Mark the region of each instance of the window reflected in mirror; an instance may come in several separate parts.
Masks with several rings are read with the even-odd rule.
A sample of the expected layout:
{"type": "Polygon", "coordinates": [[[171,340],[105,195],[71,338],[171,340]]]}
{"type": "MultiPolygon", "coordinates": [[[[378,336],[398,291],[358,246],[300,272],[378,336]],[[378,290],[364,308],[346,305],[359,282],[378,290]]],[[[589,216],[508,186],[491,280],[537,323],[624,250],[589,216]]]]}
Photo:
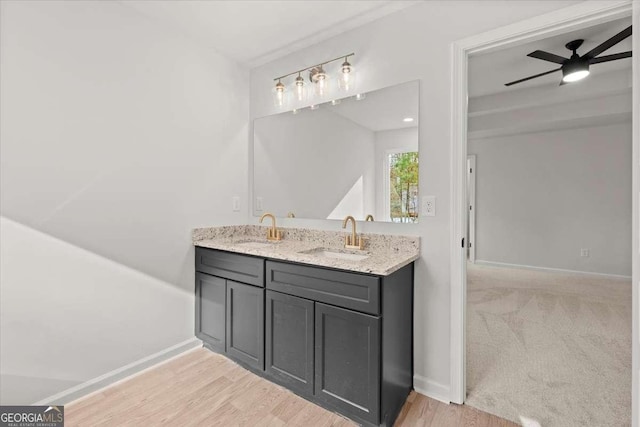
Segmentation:
{"type": "Polygon", "coordinates": [[[385,198],[388,204],[388,217],[391,222],[404,223],[412,223],[417,221],[419,215],[418,208],[419,160],[418,152],[414,151],[407,151],[403,152],[397,152],[388,154],[386,161],[387,165],[387,174],[389,181],[386,190],[385,198]]]}

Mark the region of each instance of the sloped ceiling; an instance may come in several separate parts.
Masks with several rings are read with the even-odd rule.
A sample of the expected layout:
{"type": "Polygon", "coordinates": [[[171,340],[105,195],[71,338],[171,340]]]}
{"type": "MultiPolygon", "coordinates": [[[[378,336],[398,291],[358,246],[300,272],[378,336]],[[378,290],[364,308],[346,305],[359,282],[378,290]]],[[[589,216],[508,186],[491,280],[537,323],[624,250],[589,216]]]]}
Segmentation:
{"type": "Polygon", "coordinates": [[[417,3],[416,1],[358,0],[327,1],[323,0],[288,1],[186,1],[168,0],[164,1],[129,0],[120,2],[170,26],[233,59],[248,66],[257,66],[299,49],[330,38],[341,33],[417,3]]]}

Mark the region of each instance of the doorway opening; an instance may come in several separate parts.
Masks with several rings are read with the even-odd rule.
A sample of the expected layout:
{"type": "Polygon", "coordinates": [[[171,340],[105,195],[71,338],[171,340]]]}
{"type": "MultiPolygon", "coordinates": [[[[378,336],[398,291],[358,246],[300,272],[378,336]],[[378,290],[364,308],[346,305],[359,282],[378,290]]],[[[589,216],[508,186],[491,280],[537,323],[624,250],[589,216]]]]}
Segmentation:
{"type": "MultiPolygon", "coordinates": [[[[451,269],[452,291],[452,316],[451,320],[452,336],[451,356],[452,360],[452,402],[463,403],[466,397],[465,370],[467,363],[465,359],[465,332],[467,300],[467,265],[470,249],[460,243],[464,237],[467,242],[471,227],[469,217],[469,201],[467,191],[467,121],[473,117],[466,117],[468,57],[491,52],[595,26],[602,23],[615,21],[631,15],[631,3],[613,5],[580,5],[534,20],[491,32],[456,43],[454,47],[454,115],[452,155],[454,168],[452,188],[452,265],[451,269]]],[[[634,178],[629,178],[631,190],[626,192],[627,202],[633,207],[626,212],[633,211],[634,215],[631,220],[631,251],[625,255],[628,266],[633,266],[632,272],[618,276],[636,275],[638,270],[638,218],[637,183],[638,163],[636,158],[632,166],[634,178]]],[[[483,237],[482,230],[482,213],[476,211],[476,240],[473,244],[475,251],[476,263],[482,260],[483,237]]],[[[578,258],[596,258],[593,248],[578,245],[577,255],[571,253],[578,258]]],[[[485,206],[486,187],[477,182],[477,207],[485,206]]],[[[481,173],[492,171],[490,165],[485,164],[485,157],[475,152],[481,173]]],[[[633,288],[633,305],[633,318],[637,320],[637,293],[633,288]]],[[[633,138],[633,157],[638,157],[638,133],[633,138]]],[[[634,349],[633,362],[637,367],[637,354],[634,349]]],[[[546,162],[539,162],[538,166],[544,170],[546,162]]],[[[637,338],[633,333],[632,339],[636,348],[637,338]]],[[[629,114],[631,120],[638,121],[634,114],[629,114]]],[[[634,375],[634,394],[637,389],[636,379],[634,375]]],[[[537,270],[529,270],[529,274],[542,272],[537,270]]],[[[629,368],[628,376],[637,371],[629,368]]],[[[531,197],[524,191],[520,197],[531,197]]],[[[631,330],[631,314],[627,326],[631,330]]],[[[559,190],[549,186],[549,191],[559,190]]],[[[580,272],[588,270],[575,268],[580,272]]],[[[608,109],[601,104],[600,109],[608,109]]],[[[581,212],[576,209],[576,217],[581,212]]],[[[590,123],[597,126],[602,123],[590,123]]],[[[634,418],[637,411],[634,406],[634,418]]],[[[637,327],[634,319],[633,328],[637,327]]],[[[507,270],[502,266],[501,272],[507,270]]],[[[579,157],[581,152],[574,154],[579,157]]],[[[522,246],[528,246],[522,241],[522,246]]]]}

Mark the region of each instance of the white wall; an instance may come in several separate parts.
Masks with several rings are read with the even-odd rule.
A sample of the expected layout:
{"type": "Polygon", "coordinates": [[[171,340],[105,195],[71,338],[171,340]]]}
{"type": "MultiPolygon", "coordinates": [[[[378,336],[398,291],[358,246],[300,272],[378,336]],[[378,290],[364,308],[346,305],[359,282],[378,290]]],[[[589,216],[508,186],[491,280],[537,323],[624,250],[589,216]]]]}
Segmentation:
{"type": "Polygon", "coordinates": [[[476,155],[476,257],[478,261],[494,262],[631,276],[631,121],[624,123],[602,126],[541,132],[476,140],[469,140],[468,153],[476,155]],[[580,257],[580,248],[589,248],[590,257],[580,257]]]}
{"type": "Polygon", "coordinates": [[[0,280],[2,287],[0,306],[0,327],[1,393],[2,404],[30,404],[83,383],[189,339],[192,335],[193,297],[191,292],[117,263],[2,217],[0,221],[0,280]]]}
{"type": "Polygon", "coordinates": [[[247,216],[246,204],[237,214],[231,211],[232,195],[247,200],[248,71],[206,48],[147,19],[124,2],[4,1],[0,3],[0,107],[1,215],[30,228],[2,221],[2,376],[32,372],[35,377],[32,389],[3,391],[1,399],[28,404],[64,388],[118,368],[193,337],[193,251],[189,234],[193,227],[244,222],[247,216]],[[34,337],[48,346],[34,356],[34,337]],[[29,296],[33,301],[25,305],[25,289],[33,289],[29,296]],[[40,310],[51,299],[50,312],[40,310]]]}
{"type": "Polygon", "coordinates": [[[324,107],[314,111],[306,110],[295,115],[287,113],[261,118],[254,122],[254,161],[255,196],[263,199],[263,210],[255,214],[270,212],[283,217],[292,212],[299,218],[333,217],[343,219],[342,213],[347,208],[356,219],[364,219],[367,214],[373,213],[374,199],[374,132],[324,107]],[[323,175],[323,180],[315,178],[323,175]]]}
{"type": "MultiPolygon", "coordinates": [[[[450,200],[450,168],[451,42],[575,3],[570,1],[455,1],[428,1],[409,8],[252,70],[251,75],[251,117],[258,117],[277,112],[270,101],[273,78],[304,66],[349,52],[356,52],[352,62],[358,67],[358,84],[361,91],[368,91],[420,78],[421,103],[420,118],[420,191],[422,195],[435,195],[437,199],[437,215],[433,217],[422,217],[418,225],[399,225],[379,223],[369,223],[359,226],[363,231],[419,235],[421,239],[421,258],[416,262],[415,317],[415,386],[419,391],[444,400],[449,400],[450,372],[450,344],[449,339],[450,301],[449,258],[450,240],[449,208],[450,200]]],[[[330,221],[282,220],[283,225],[299,225],[338,230],[339,223],[330,221]]]]}

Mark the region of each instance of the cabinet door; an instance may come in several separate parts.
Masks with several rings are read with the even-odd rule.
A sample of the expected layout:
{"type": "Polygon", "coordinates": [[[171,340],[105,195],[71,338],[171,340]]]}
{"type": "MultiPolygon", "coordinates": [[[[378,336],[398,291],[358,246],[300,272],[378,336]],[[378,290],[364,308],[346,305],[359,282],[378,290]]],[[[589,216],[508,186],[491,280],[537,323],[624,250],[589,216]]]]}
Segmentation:
{"type": "Polygon", "coordinates": [[[220,278],[207,275],[206,274],[196,273],[196,283],[195,290],[196,294],[195,321],[195,333],[197,337],[201,339],[212,347],[222,352],[225,352],[225,335],[226,331],[225,324],[225,313],[226,281],[220,278]]]}
{"type": "Polygon", "coordinates": [[[311,397],[313,393],[314,325],[314,305],[313,301],[267,290],[266,297],[266,371],[272,379],[304,396],[311,397]]]}
{"type": "Polygon", "coordinates": [[[226,319],[227,335],[226,350],[229,356],[248,366],[264,371],[264,289],[227,280],[227,304],[226,319]]]}
{"type": "Polygon", "coordinates": [[[315,311],[315,397],[348,416],[352,415],[379,425],[380,387],[380,318],[316,302],[315,311]]]}

